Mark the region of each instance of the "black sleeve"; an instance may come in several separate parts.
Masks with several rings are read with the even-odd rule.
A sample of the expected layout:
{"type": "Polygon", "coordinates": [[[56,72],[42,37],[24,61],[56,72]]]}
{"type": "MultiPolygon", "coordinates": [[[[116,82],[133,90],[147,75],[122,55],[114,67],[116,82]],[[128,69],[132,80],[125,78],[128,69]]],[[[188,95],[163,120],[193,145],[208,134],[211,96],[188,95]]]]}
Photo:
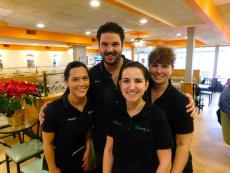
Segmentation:
{"type": "Polygon", "coordinates": [[[173,112],[172,113],[173,118],[172,120],[173,124],[172,125],[174,130],[176,134],[185,134],[193,132],[194,128],[193,124],[193,120],[189,113],[186,112],[186,106],[189,102],[187,98],[183,94],[179,95],[175,101],[175,108],[173,112]]]}
{"type": "Polygon", "coordinates": [[[171,131],[165,114],[164,111],[157,107],[154,107],[152,119],[152,125],[154,130],[153,132],[156,142],[156,149],[167,149],[172,147],[173,141],[171,131]]]}
{"type": "Polygon", "coordinates": [[[57,117],[55,117],[55,112],[51,107],[51,105],[48,105],[44,112],[45,116],[44,117],[44,121],[42,126],[42,130],[46,132],[56,132],[57,128],[57,117]]]}
{"type": "Polygon", "coordinates": [[[95,126],[95,108],[93,103],[92,98],[88,92],[87,97],[88,111],[88,115],[90,119],[90,124],[93,129],[95,126]]]}

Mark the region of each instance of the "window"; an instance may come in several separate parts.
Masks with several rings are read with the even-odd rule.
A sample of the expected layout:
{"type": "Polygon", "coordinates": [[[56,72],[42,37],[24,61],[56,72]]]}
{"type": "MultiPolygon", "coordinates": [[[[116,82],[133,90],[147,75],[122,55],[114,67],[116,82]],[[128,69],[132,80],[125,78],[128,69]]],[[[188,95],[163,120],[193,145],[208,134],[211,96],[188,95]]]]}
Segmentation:
{"type": "Polygon", "coordinates": [[[148,68],[148,56],[151,52],[153,49],[153,47],[138,47],[140,48],[135,48],[134,62],[135,61],[137,61],[141,63],[146,67],[148,68]]]}
{"type": "MultiPolygon", "coordinates": [[[[193,69],[199,69],[200,71],[201,79],[205,77],[212,77],[213,73],[214,62],[215,54],[215,47],[197,47],[199,48],[195,48],[193,58],[193,69]]],[[[185,69],[186,65],[186,48],[177,48],[173,51],[175,51],[176,57],[175,65],[175,69],[185,69]]]]}
{"type": "Polygon", "coordinates": [[[52,58],[53,62],[53,67],[58,67],[60,64],[60,59],[59,55],[55,54],[53,56],[53,60],[52,58]]]}
{"type": "Polygon", "coordinates": [[[200,75],[202,80],[205,77],[211,78],[213,75],[214,66],[215,52],[215,47],[198,47],[200,48],[195,48],[195,51],[193,59],[193,69],[199,69],[200,71],[200,75]]]}
{"type": "Polygon", "coordinates": [[[230,46],[222,46],[224,47],[220,47],[219,51],[219,55],[217,69],[217,77],[226,78],[230,78],[229,68],[230,66],[230,46]]]}

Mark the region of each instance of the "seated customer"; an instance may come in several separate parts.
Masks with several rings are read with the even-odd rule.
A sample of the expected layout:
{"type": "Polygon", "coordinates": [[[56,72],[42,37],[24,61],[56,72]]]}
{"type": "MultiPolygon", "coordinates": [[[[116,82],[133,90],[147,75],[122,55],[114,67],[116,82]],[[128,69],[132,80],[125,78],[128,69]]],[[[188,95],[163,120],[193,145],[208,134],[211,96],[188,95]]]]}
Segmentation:
{"type": "Polygon", "coordinates": [[[220,111],[222,111],[226,113],[229,117],[230,119],[230,84],[226,86],[220,96],[219,101],[219,110],[217,112],[218,121],[221,125],[220,115],[220,111]]]}

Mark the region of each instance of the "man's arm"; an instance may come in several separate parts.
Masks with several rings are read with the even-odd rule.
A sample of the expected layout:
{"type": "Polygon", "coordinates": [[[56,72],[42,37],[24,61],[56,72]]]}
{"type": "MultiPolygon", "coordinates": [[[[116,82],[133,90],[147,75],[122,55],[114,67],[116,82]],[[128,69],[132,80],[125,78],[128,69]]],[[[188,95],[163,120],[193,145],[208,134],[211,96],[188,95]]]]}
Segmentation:
{"type": "Polygon", "coordinates": [[[45,119],[44,118],[45,115],[44,112],[47,107],[48,104],[52,102],[53,101],[48,101],[43,104],[45,105],[42,105],[41,109],[40,107],[39,118],[40,125],[42,125],[45,119]]]}

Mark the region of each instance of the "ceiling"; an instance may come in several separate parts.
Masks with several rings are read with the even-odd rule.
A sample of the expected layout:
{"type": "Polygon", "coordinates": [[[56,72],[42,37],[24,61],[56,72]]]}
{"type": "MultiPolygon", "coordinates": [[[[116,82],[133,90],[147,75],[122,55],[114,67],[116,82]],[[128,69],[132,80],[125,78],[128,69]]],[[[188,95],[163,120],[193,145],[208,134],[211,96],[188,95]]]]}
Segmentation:
{"type": "MultiPolygon", "coordinates": [[[[119,23],[125,30],[125,32],[136,31],[148,32],[150,33],[148,37],[142,38],[145,40],[160,40],[164,41],[175,40],[184,40],[186,36],[186,28],[192,26],[196,27],[196,39],[208,44],[228,44],[230,41],[226,36],[230,31],[230,0],[214,0],[215,6],[221,20],[227,28],[224,32],[218,29],[218,25],[209,18],[203,14],[201,9],[196,10],[189,2],[193,1],[195,2],[200,0],[100,0],[101,4],[98,8],[92,8],[89,4],[89,0],[0,0],[0,27],[13,27],[61,33],[66,34],[86,36],[85,31],[91,31],[91,36],[95,37],[98,27],[108,21],[113,21],[119,23]],[[37,22],[41,22],[45,24],[45,28],[41,29],[36,28],[37,22]],[[139,21],[142,17],[148,19],[148,24],[140,24],[139,21]],[[181,33],[181,36],[176,36],[177,33],[181,33]]],[[[0,34],[0,43],[11,44],[31,44],[63,46],[67,45],[68,41],[48,39],[44,40],[37,38],[32,40],[28,37],[22,38],[12,37],[10,33],[3,35],[0,34]]],[[[133,37],[127,36],[125,41],[130,41],[133,37]]],[[[213,0],[205,0],[207,2],[213,0]]]]}

